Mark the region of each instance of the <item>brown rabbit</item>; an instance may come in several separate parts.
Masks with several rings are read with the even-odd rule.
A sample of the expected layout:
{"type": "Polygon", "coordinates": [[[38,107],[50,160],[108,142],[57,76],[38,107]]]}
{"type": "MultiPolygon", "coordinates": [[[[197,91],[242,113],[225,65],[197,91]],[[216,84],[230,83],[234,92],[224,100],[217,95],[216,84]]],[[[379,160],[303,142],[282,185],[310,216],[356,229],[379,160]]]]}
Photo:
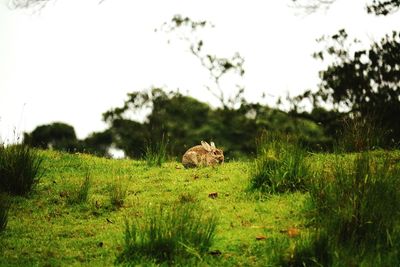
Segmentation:
{"type": "Polygon", "coordinates": [[[210,146],[207,142],[201,141],[201,145],[195,146],[186,151],[182,158],[182,163],[185,168],[212,166],[223,163],[224,159],[223,151],[216,148],[212,141],[210,146]]]}

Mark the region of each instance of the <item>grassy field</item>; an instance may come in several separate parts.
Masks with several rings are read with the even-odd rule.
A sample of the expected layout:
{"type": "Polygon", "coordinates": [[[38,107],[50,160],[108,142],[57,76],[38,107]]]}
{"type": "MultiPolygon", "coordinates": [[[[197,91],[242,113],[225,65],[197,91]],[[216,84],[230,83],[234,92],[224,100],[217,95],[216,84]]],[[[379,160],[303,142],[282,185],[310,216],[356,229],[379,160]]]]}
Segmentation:
{"type": "MultiPolygon", "coordinates": [[[[32,193],[27,197],[11,197],[11,206],[8,217],[8,224],[4,232],[0,234],[0,266],[112,266],[124,248],[126,223],[144,220],[151,210],[156,209],[160,206],[173,209],[179,205],[190,204],[195,205],[207,216],[216,216],[217,226],[213,243],[206,255],[193,254],[197,265],[206,266],[274,266],[278,257],[290,258],[297,244],[310,235],[308,199],[309,193],[294,192],[271,195],[249,190],[251,162],[230,162],[214,168],[184,169],[179,162],[168,162],[159,167],[150,167],[143,161],[105,159],[82,154],[72,154],[50,151],[41,151],[45,172],[32,193]]],[[[329,171],[334,161],[334,155],[326,154],[308,155],[307,161],[314,171],[329,171]]],[[[351,160],[355,155],[345,155],[346,159],[351,160]]],[[[400,157],[399,152],[394,152],[395,157],[400,157]]]]}

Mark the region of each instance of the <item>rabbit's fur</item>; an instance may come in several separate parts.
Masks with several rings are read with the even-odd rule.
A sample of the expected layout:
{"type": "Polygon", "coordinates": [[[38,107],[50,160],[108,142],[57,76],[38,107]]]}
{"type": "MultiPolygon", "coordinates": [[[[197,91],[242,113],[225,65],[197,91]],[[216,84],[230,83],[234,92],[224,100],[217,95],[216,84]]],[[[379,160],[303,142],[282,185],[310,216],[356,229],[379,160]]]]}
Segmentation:
{"type": "Polygon", "coordinates": [[[185,168],[199,167],[212,166],[223,163],[224,159],[223,151],[216,148],[214,143],[208,144],[207,142],[201,141],[201,145],[194,146],[186,151],[182,158],[182,163],[185,168]]]}

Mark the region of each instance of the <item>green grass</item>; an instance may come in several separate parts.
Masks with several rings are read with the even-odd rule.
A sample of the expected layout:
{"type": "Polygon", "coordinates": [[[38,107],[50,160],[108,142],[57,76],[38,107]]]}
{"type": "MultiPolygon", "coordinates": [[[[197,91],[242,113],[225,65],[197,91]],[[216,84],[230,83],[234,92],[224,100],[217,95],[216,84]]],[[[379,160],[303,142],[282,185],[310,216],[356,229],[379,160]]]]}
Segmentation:
{"type": "Polygon", "coordinates": [[[31,148],[25,145],[20,144],[8,146],[0,145],[0,191],[7,192],[16,195],[26,195],[31,192],[31,191],[38,182],[43,170],[41,167],[42,163],[42,159],[37,150],[31,148]]]}
{"type": "Polygon", "coordinates": [[[122,207],[124,204],[127,192],[126,189],[125,185],[124,185],[119,181],[115,182],[110,186],[110,192],[109,190],[110,198],[110,203],[114,209],[118,209],[122,207]]]}
{"type": "Polygon", "coordinates": [[[212,245],[217,225],[217,220],[215,216],[204,216],[204,212],[199,206],[190,204],[178,204],[170,207],[160,206],[159,207],[149,206],[144,221],[135,217],[131,222],[126,222],[124,251],[119,257],[119,262],[126,262],[139,264],[145,261],[153,261],[157,263],[161,263],[166,262],[170,264],[183,264],[187,262],[193,263],[195,259],[202,262],[202,258],[212,245]]]}
{"type": "Polygon", "coordinates": [[[7,195],[3,194],[0,194],[0,233],[5,230],[7,225],[8,219],[9,201],[7,195]]]}
{"type": "Polygon", "coordinates": [[[149,141],[148,145],[146,147],[144,155],[144,159],[149,167],[153,167],[157,166],[160,167],[167,159],[167,149],[168,143],[167,139],[163,136],[159,142],[153,142],[149,141]]]}
{"type": "Polygon", "coordinates": [[[125,222],[136,217],[144,220],[150,204],[167,208],[183,203],[203,206],[205,216],[216,216],[218,222],[213,245],[209,251],[221,251],[220,257],[208,253],[201,259],[205,262],[216,262],[220,265],[241,264],[252,262],[263,267],[265,259],[254,259],[253,253],[266,240],[256,240],[257,236],[263,235],[276,238],[286,237],[284,230],[294,226],[303,229],[304,221],[301,211],[306,195],[298,193],[268,198],[247,192],[249,162],[231,162],[215,168],[186,169],[178,162],[166,162],[162,167],[148,168],[146,161],[114,160],[93,157],[84,154],[76,155],[57,152],[45,151],[40,153],[44,158],[43,165],[48,170],[37,185],[35,193],[28,198],[13,197],[6,230],[0,245],[0,265],[60,265],[109,266],[114,264],[117,257],[124,249],[125,222]],[[67,191],[80,186],[88,168],[90,170],[91,184],[87,205],[69,205],[67,191]],[[110,184],[114,183],[116,176],[126,188],[126,195],[123,206],[116,210],[111,205],[110,184]],[[218,197],[211,199],[208,195],[213,192],[218,192],[218,197]]]}
{"type": "Polygon", "coordinates": [[[295,138],[291,136],[279,135],[264,132],[257,141],[258,150],[256,159],[254,161],[251,172],[251,189],[254,189],[269,193],[281,193],[297,191],[305,191],[308,180],[309,168],[306,162],[306,152],[295,138]]]}
{"type": "MultiPolygon", "coordinates": [[[[374,264],[370,266],[398,266],[400,262],[400,230],[398,226],[400,221],[400,164],[398,164],[398,157],[380,153],[363,152],[355,155],[351,161],[346,155],[336,155],[335,164],[329,173],[317,173],[310,189],[312,205],[315,213],[313,217],[318,234],[315,238],[315,242],[323,241],[327,243],[330,259],[334,264],[348,266],[355,262],[363,264],[374,264]],[[383,261],[376,262],[380,257],[383,261]]],[[[316,252],[316,259],[321,258],[316,252]]],[[[324,261],[328,258],[324,255],[324,261]]]]}
{"type": "MultiPolygon", "coordinates": [[[[251,173],[251,161],[228,162],[214,168],[185,169],[179,162],[166,162],[160,167],[149,167],[145,161],[104,159],[82,154],[71,154],[48,151],[40,151],[43,167],[47,170],[36,185],[35,190],[27,197],[11,196],[7,228],[1,233],[0,244],[0,266],[113,266],[125,249],[126,222],[142,229],[153,215],[157,216],[157,209],[169,210],[182,205],[191,205],[199,207],[204,218],[215,216],[218,223],[211,246],[200,253],[191,246],[185,247],[194,257],[185,256],[187,265],[212,266],[278,266],[282,264],[296,266],[296,259],[309,259],[315,254],[313,249],[315,222],[310,219],[315,214],[310,205],[310,193],[299,191],[270,195],[256,191],[252,192],[248,191],[251,173]],[[85,203],[81,205],[71,205],[68,200],[72,189],[80,188],[90,169],[90,189],[85,203]],[[116,209],[113,203],[113,184],[119,184],[126,193],[123,197],[123,205],[116,209]]],[[[315,154],[305,158],[311,172],[321,172],[329,178],[335,166],[337,156],[328,154],[315,154]]],[[[342,156],[345,164],[357,158],[357,154],[347,154],[342,156]]],[[[142,265],[157,265],[157,259],[145,258],[142,265]]],[[[391,152],[393,162],[399,164],[400,152],[391,152]]],[[[397,255],[393,252],[381,252],[381,259],[391,253],[393,258],[397,255]]],[[[376,257],[374,266],[383,266],[376,257]]],[[[386,153],[378,151],[374,155],[379,156],[386,153]]]]}
{"type": "Polygon", "coordinates": [[[86,171],[84,179],[79,186],[76,186],[76,188],[72,188],[69,192],[67,192],[68,199],[68,203],[72,205],[77,204],[83,204],[87,202],[89,198],[89,190],[91,186],[90,176],[89,171],[86,171]]]}

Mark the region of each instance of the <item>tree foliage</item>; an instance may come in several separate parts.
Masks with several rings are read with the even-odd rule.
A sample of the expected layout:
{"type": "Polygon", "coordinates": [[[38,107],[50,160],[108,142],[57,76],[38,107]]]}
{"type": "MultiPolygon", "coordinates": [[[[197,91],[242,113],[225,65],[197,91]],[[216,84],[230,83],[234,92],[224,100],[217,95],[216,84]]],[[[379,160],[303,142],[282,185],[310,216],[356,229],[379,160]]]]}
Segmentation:
{"type": "Polygon", "coordinates": [[[112,144],[112,136],[110,131],[106,130],[102,132],[96,132],[92,133],[85,139],[81,140],[77,139],[74,127],[68,124],[60,122],[56,122],[51,124],[37,126],[31,133],[24,133],[24,137],[23,142],[29,146],[44,149],[52,149],[70,152],[83,152],[101,156],[110,156],[109,151],[112,144]]]}
{"type": "Polygon", "coordinates": [[[65,150],[70,151],[74,150],[76,146],[77,140],[76,134],[74,128],[70,125],[60,122],[56,122],[51,124],[45,125],[41,125],[35,128],[30,134],[24,132],[24,143],[36,147],[44,149],[53,148],[59,150],[65,150]]]}
{"type": "Polygon", "coordinates": [[[124,150],[126,155],[134,158],[142,157],[146,147],[150,143],[157,143],[165,137],[168,139],[168,155],[180,158],[186,150],[192,146],[197,145],[202,140],[214,140],[218,146],[224,147],[226,158],[234,158],[245,155],[252,155],[255,151],[255,137],[263,130],[276,131],[298,134],[303,142],[317,147],[317,143],[325,141],[322,131],[316,124],[304,119],[298,120],[292,118],[284,112],[258,104],[253,104],[245,102],[237,109],[218,108],[213,110],[208,105],[188,96],[185,96],[178,92],[166,92],[159,88],[152,89],[128,94],[128,98],[122,106],[110,110],[104,113],[103,117],[110,127],[116,147],[124,150]],[[140,121],[134,118],[133,114],[143,114],[147,113],[144,120],[140,121]]]}
{"type": "Polygon", "coordinates": [[[318,103],[329,103],[334,105],[336,113],[340,108],[346,110],[354,116],[361,117],[375,125],[382,128],[387,129],[386,145],[389,143],[395,144],[400,142],[400,127],[397,116],[400,112],[400,34],[396,32],[384,36],[379,42],[375,42],[367,49],[355,49],[353,45],[357,41],[349,41],[348,36],[345,30],[341,30],[337,33],[328,38],[325,37],[320,40],[327,43],[324,51],[315,52],[315,57],[329,62],[328,67],[320,72],[321,81],[319,89],[316,93],[306,92],[303,97],[312,98],[312,102],[318,107],[318,103]]]}

